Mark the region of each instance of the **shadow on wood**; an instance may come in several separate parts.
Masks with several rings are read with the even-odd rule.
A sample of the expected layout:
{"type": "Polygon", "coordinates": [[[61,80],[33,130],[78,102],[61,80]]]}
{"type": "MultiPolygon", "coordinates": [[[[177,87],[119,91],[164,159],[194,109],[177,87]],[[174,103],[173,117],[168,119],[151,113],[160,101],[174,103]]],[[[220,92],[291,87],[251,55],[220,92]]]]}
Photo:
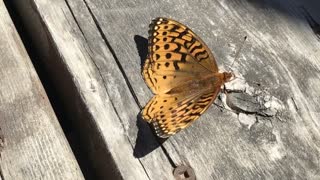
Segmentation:
{"type": "Polygon", "coordinates": [[[148,51],[148,40],[145,38],[141,36],[137,35],[134,36],[134,41],[135,41],[139,56],[140,56],[141,62],[141,71],[142,71],[144,63],[146,59],[148,51]]]}
{"type": "Polygon", "coordinates": [[[143,119],[140,112],[137,116],[137,123],[138,133],[135,145],[134,152],[134,157],[139,158],[143,157],[151,152],[161,146],[161,145],[165,140],[159,143],[159,139],[158,142],[156,141],[155,140],[156,137],[150,133],[150,128],[151,128],[147,122],[143,120],[143,119]]]}

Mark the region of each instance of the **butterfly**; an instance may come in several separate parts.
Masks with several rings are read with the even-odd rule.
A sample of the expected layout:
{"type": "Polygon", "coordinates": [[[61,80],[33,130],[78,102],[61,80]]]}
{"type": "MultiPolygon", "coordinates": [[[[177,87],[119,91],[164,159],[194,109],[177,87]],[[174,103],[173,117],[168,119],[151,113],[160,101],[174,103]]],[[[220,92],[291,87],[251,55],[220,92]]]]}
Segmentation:
{"type": "Polygon", "coordinates": [[[148,50],[148,54],[143,66],[142,75],[147,85],[155,95],[145,106],[142,111],[142,115],[143,119],[150,123],[153,127],[158,137],[163,138],[167,138],[185,128],[189,126],[203,114],[209,107],[212,104],[224,83],[231,80],[234,74],[227,72],[219,73],[215,58],[205,43],[191,30],[186,26],[174,20],[160,17],[153,20],[149,26],[148,50]]]}

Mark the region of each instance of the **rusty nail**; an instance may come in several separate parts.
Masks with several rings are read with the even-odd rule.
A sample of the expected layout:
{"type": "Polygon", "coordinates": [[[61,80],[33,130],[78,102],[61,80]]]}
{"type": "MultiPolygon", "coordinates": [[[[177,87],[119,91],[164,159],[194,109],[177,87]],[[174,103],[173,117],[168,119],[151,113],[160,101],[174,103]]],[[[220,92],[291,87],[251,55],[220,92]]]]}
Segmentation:
{"type": "Polygon", "coordinates": [[[182,165],[178,166],[174,169],[173,174],[176,180],[195,180],[196,178],[195,174],[193,170],[190,166],[189,166],[182,165]]]}

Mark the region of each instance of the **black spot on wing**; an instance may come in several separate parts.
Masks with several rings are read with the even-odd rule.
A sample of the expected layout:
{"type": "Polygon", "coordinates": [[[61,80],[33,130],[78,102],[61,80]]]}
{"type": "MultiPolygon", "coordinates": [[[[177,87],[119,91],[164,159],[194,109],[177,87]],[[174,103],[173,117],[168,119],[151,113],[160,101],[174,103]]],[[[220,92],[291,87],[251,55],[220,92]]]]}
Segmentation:
{"type": "Polygon", "coordinates": [[[158,54],[156,54],[156,59],[157,61],[160,57],[160,55],[158,54]]]}

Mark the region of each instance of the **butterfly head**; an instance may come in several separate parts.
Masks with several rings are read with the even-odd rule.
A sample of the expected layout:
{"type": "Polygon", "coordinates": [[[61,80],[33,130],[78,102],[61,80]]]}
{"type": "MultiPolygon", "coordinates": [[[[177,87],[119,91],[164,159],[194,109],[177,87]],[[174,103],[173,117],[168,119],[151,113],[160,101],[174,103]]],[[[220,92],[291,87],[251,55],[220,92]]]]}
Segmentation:
{"type": "Polygon", "coordinates": [[[228,82],[234,79],[235,75],[231,72],[223,72],[223,80],[224,82],[228,82]]]}

